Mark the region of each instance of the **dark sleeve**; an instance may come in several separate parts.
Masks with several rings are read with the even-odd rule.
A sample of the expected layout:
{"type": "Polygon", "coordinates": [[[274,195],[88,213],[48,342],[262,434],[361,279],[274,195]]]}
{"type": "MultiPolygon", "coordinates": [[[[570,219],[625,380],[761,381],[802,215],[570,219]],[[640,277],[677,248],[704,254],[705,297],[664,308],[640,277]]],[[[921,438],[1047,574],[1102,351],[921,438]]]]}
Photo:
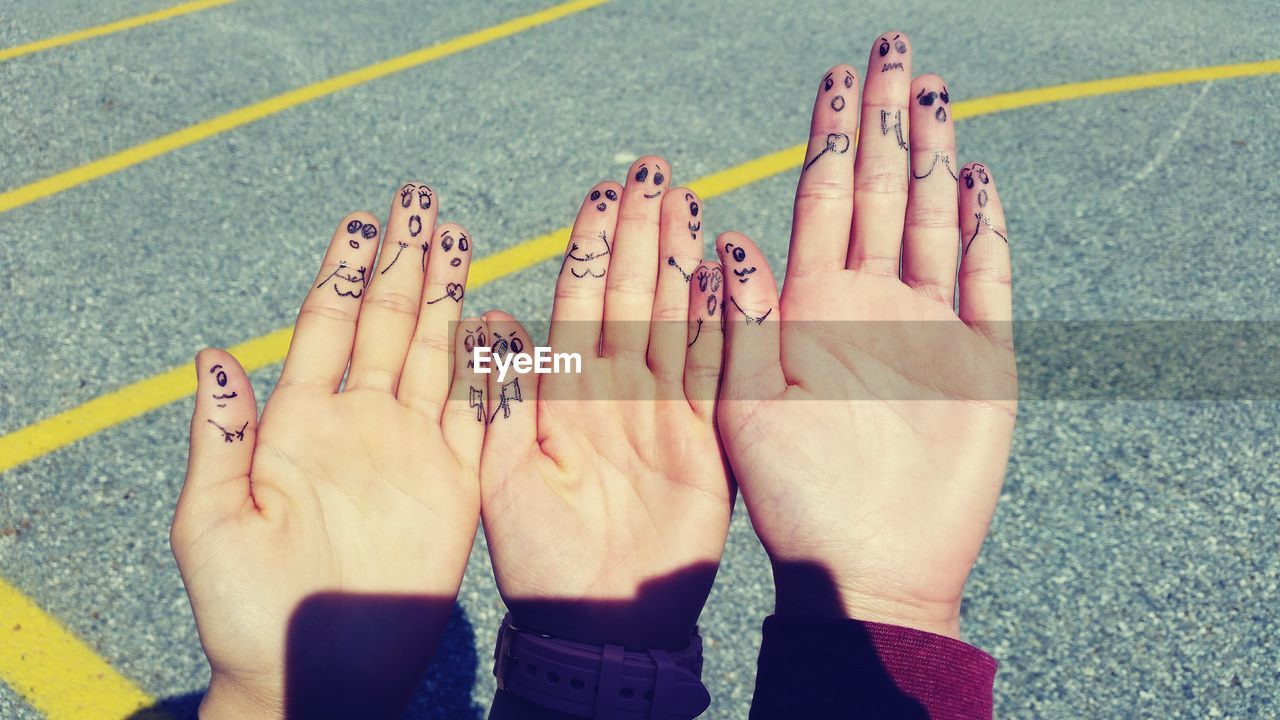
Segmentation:
{"type": "Polygon", "coordinates": [[[950,719],[991,719],[993,711],[993,683],[998,663],[993,657],[961,641],[914,629],[849,619],[770,617],[765,620],[751,718],[755,720],[806,717],[864,717],[950,719]]]}

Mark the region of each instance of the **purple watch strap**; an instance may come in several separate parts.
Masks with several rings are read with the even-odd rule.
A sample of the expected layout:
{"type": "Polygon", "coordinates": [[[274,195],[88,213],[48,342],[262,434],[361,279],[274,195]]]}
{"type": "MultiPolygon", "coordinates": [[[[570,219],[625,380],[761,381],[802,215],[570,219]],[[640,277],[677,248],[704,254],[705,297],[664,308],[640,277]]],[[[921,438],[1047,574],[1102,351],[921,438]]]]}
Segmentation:
{"type": "Polygon", "coordinates": [[[539,706],[578,717],[600,720],[687,720],[700,714],[710,705],[710,695],[700,681],[702,667],[701,638],[695,634],[686,648],[676,652],[653,650],[642,652],[627,651],[620,645],[594,645],[558,639],[515,627],[508,614],[503,620],[495,650],[494,673],[499,687],[539,706]]]}

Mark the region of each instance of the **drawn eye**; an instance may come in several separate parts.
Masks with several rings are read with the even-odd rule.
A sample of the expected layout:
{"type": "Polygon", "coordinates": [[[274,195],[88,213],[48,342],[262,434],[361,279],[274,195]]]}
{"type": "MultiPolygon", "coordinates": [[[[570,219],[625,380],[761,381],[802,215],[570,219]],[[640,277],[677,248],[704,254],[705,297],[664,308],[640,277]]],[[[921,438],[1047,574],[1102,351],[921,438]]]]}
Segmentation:
{"type": "Polygon", "coordinates": [[[846,75],[844,80],[844,84],[847,89],[852,89],[854,82],[854,77],[846,71],[846,75]]]}
{"type": "Polygon", "coordinates": [[[349,222],[347,228],[347,232],[352,234],[356,233],[360,231],[362,227],[362,223],[357,220],[353,220],[349,222]]]}
{"type": "Polygon", "coordinates": [[[421,209],[430,209],[432,201],[430,191],[425,188],[419,191],[419,202],[421,209]]]}
{"type": "Polygon", "coordinates": [[[984,168],[980,167],[976,169],[979,178],[983,184],[989,184],[989,177],[984,168]]]}
{"type": "Polygon", "coordinates": [[[895,47],[898,53],[905,54],[907,50],[905,43],[900,40],[896,40],[895,47]]]}
{"type": "Polygon", "coordinates": [[[441,246],[443,250],[447,252],[451,250],[454,244],[454,240],[450,234],[444,234],[441,240],[441,246]]]}
{"type": "Polygon", "coordinates": [[[472,353],[476,345],[475,343],[475,339],[472,334],[468,333],[465,337],[464,342],[464,348],[467,353],[472,353]]]}
{"type": "Polygon", "coordinates": [[[709,280],[707,271],[703,268],[699,268],[697,275],[698,284],[699,290],[705,292],[707,289],[709,280]]]}
{"type": "Polygon", "coordinates": [[[654,184],[658,186],[662,185],[665,179],[664,175],[661,171],[657,171],[654,176],[654,184]]]}
{"type": "Polygon", "coordinates": [[[827,76],[824,81],[824,91],[829,91],[832,89],[834,82],[833,78],[831,76],[827,76]]]}
{"type": "Polygon", "coordinates": [[[593,190],[590,195],[590,201],[594,202],[600,199],[601,194],[599,190],[593,190]]]}
{"type": "Polygon", "coordinates": [[[460,251],[466,252],[469,248],[469,242],[467,236],[464,235],[460,237],[458,243],[458,247],[460,251]]]}
{"type": "Polygon", "coordinates": [[[689,204],[689,209],[692,216],[697,217],[699,213],[700,208],[697,202],[693,202],[689,204]]]}
{"type": "Polygon", "coordinates": [[[635,173],[635,181],[639,183],[643,183],[648,177],[648,171],[647,167],[642,167],[635,173]]]}
{"type": "Polygon", "coordinates": [[[605,197],[612,201],[616,201],[618,198],[617,192],[612,189],[607,189],[605,192],[605,197]]]}
{"type": "Polygon", "coordinates": [[[744,262],[746,258],[746,254],[744,250],[740,247],[736,247],[732,252],[733,259],[738,262],[744,262]]]}
{"type": "Polygon", "coordinates": [[[225,387],[227,383],[227,374],[223,371],[218,371],[216,375],[216,380],[217,384],[221,387],[225,387]]]}
{"type": "Polygon", "coordinates": [[[486,335],[482,331],[478,336],[478,345],[482,346],[486,345],[486,335]]]}
{"type": "Polygon", "coordinates": [[[522,353],[524,347],[522,342],[520,338],[513,336],[510,342],[510,347],[513,352],[517,354],[522,353]]]}
{"type": "Polygon", "coordinates": [[[965,182],[966,188],[972,189],[974,185],[972,174],[970,170],[966,169],[961,172],[961,179],[965,182]]]}
{"type": "Polygon", "coordinates": [[[408,209],[411,204],[412,188],[406,188],[401,193],[401,204],[403,208],[408,209]]]}
{"type": "Polygon", "coordinates": [[[928,92],[928,93],[921,95],[918,100],[920,105],[925,106],[931,106],[939,95],[935,92],[928,92]]]}
{"type": "Polygon", "coordinates": [[[879,47],[879,53],[882,57],[886,55],[889,51],[889,42],[883,39],[879,47]]]}
{"type": "Polygon", "coordinates": [[[365,239],[374,239],[377,235],[377,228],[371,224],[365,224],[360,232],[365,239]]]}
{"type": "Polygon", "coordinates": [[[949,104],[949,93],[945,88],[941,91],[940,96],[943,102],[949,104]]]}

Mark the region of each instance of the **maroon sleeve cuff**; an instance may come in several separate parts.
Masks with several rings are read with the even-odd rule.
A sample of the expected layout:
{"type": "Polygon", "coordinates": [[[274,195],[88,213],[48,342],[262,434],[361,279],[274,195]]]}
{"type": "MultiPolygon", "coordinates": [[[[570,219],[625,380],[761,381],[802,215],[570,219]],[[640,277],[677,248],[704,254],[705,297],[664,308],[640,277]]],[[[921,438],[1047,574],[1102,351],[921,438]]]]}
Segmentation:
{"type": "Polygon", "coordinates": [[[771,616],[765,620],[751,719],[840,716],[946,719],[991,719],[993,712],[993,683],[998,663],[991,655],[961,641],[914,629],[849,619],[807,618],[771,616]]]}

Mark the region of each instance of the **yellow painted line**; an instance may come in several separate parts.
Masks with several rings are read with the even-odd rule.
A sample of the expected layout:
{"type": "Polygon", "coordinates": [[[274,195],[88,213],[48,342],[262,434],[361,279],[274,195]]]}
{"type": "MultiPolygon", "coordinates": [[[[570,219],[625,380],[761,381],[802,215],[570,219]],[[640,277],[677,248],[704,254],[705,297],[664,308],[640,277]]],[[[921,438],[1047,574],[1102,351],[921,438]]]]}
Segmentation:
{"type": "Polygon", "coordinates": [[[513,19],[387,60],[351,71],[254,103],[40,180],[0,193],[0,213],[34,202],[292,108],[350,88],[496,41],[606,3],[611,0],[570,0],[540,11],[513,19]]]}
{"type": "MultiPolygon", "coordinates": [[[[53,720],[123,718],[134,709],[152,704],[150,699],[70,633],[13,588],[0,579],[0,678],[53,720]]],[[[127,386],[0,438],[0,473],[90,435],[191,395],[195,388],[193,368],[189,363],[127,386]]],[[[1280,61],[1257,62],[1124,77],[1006,93],[957,103],[952,114],[957,120],[1040,104],[1194,82],[1280,73],[1280,61]]],[[[546,260],[561,256],[571,229],[564,227],[474,261],[469,284],[474,289],[546,260]]],[[[801,143],[701,178],[690,185],[705,200],[800,167],[806,147],[801,143]]],[[[289,326],[229,348],[250,372],[283,361],[293,332],[289,326]]]]}
{"type": "MultiPolygon", "coordinates": [[[[91,435],[192,394],[195,388],[192,365],[184,365],[124,387],[0,437],[0,473],[91,435]]],[[[1260,62],[1138,75],[1011,92],[959,102],[953,106],[953,116],[959,120],[1039,104],[1172,85],[1228,78],[1280,73],[1280,59],[1260,62]]],[[[561,254],[572,228],[564,227],[476,260],[471,267],[469,285],[472,290],[561,254]]],[[[689,184],[705,200],[799,167],[803,163],[805,144],[799,144],[718,172],[689,184]]],[[[292,327],[280,329],[229,348],[251,372],[284,360],[292,334],[292,327]]]]}
{"type": "MultiPolygon", "coordinates": [[[[154,700],[117,672],[78,638],[5,581],[0,578],[0,669],[5,683],[50,720],[122,720],[154,704],[154,700]]],[[[167,715],[155,712],[147,716],[159,720],[167,715]]]]}
{"type": "Polygon", "coordinates": [[[140,27],[211,8],[233,3],[238,0],[196,0],[149,13],[135,16],[97,26],[63,34],[21,45],[8,48],[0,49],[0,61],[6,60],[86,40],[140,27]]]}

